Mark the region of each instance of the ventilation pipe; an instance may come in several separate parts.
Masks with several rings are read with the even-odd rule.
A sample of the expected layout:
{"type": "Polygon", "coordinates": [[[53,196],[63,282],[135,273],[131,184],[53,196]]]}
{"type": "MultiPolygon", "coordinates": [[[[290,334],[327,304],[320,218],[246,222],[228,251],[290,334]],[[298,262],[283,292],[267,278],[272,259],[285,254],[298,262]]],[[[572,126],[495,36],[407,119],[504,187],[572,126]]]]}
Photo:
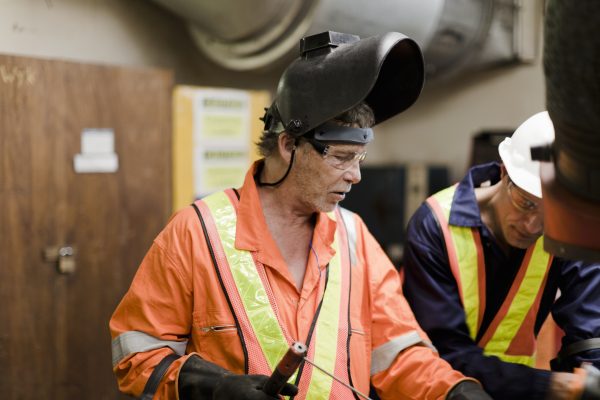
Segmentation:
{"type": "Polygon", "coordinates": [[[480,69],[487,66],[518,61],[531,61],[535,55],[535,10],[540,0],[374,0],[366,2],[361,0],[230,0],[208,1],[186,0],[154,0],[185,19],[195,43],[208,58],[227,69],[242,71],[265,69],[296,57],[300,40],[303,36],[329,30],[350,33],[365,37],[392,31],[401,32],[416,40],[424,51],[428,78],[448,77],[465,70],[480,69]]]}
{"type": "Polygon", "coordinates": [[[600,168],[600,80],[600,37],[598,33],[600,25],[600,3],[596,0],[580,0],[576,1],[550,0],[547,7],[545,23],[544,68],[546,79],[546,91],[547,107],[555,128],[555,143],[547,152],[538,154],[537,159],[552,158],[552,162],[541,163],[541,172],[545,219],[544,233],[546,250],[565,258],[600,261],[600,168]]]}

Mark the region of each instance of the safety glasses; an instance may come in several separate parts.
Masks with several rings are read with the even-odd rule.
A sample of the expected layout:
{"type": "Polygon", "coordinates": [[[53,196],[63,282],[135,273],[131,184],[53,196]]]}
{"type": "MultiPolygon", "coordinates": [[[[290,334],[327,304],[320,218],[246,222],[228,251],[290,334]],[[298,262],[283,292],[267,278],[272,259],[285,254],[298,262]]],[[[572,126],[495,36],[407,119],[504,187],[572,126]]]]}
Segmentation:
{"type": "Polygon", "coordinates": [[[506,185],[509,197],[514,207],[518,210],[523,213],[536,213],[540,211],[540,204],[530,200],[531,199],[526,198],[521,189],[516,186],[508,176],[507,178],[507,185],[506,185]]]}
{"type": "Polygon", "coordinates": [[[354,152],[341,150],[332,145],[325,144],[313,138],[305,138],[306,141],[311,144],[314,149],[320,154],[321,154],[326,163],[337,169],[346,170],[356,164],[361,162],[366,158],[367,152],[354,152]]]}

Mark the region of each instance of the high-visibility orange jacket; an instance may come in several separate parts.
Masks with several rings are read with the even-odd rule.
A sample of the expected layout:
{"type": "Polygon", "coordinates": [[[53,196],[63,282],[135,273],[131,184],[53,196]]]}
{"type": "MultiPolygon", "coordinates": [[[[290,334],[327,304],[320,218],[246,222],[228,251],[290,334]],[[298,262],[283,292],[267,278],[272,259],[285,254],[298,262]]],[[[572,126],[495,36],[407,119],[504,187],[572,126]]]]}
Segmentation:
{"type": "MultiPolygon", "coordinates": [[[[180,367],[190,354],[194,354],[236,373],[244,373],[244,355],[233,317],[211,258],[198,217],[191,206],[176,213],[156,239],[139,267],[131,286],[112,316],[110,326],[112,336],[113,366],[121,391],[139,396],[155,366],[168,354],[175,352],[183,356],[170,366],[158,389],[158,399],[177,399],[177,380],[180,367]]],[[[454,385],[466,378],[439,357],[418,325],[402,294],[399,276],[393,265],[357,215],[352,214],[356,228],[356,263],[352,267],[350,309],[351,334],[350,352],[352,384],[361,392],[368,393],[370,381],[383,399],[443,399],[454,385]]],[[[334,252],[332,246],[337,222],[324,213],[318,214],[302,289],[297,289],[265,221],[253,177],[256,165],[248,171],[241,190],[237,216],[235,248],[251,251],[255,259],[264,265],[267,278],[276,300],[281,323],[292,338],[306,338],[321,296],[319,282],[334,252]]]]}

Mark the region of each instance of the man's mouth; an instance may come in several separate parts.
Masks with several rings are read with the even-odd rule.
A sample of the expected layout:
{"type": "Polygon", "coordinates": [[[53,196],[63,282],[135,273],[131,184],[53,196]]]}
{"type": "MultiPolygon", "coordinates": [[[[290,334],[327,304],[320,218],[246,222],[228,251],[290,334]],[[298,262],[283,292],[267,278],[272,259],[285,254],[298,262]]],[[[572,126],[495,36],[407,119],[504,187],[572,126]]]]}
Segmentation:
{"type": "Polygon", "coordinates": [[[532,235],[526,234],[518,230],[515,230],[519,239],[522,240],[527,241],[525,240],[530,240],[531,236],[532,235]]]}
{"type": "Polygon", "coordinates": [[[332,192],[332,193],[340,198],[340,200],[345,198],[347,192],[345,191],[338,191],[340,192],[335,191],[337,192],[332,192]]]}

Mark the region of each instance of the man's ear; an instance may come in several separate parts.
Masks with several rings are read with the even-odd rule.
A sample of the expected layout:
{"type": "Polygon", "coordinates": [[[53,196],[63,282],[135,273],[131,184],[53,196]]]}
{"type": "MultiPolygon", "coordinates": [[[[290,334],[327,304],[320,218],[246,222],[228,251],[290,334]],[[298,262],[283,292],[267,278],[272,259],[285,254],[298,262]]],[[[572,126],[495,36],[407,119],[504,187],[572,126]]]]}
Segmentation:
{"type": "Polygon", "coordinates": [[[278,150],[281,156],[286,162],[290,162],[292,152],[296,147],[296,140],[286,132],[282,132],[278,137],[278,150]]]}
{"type": "Polygon", "coordinates": [[[505,168],[504,164],[500,164],[501,172],[500,170],[501,174],[501,181],[505,176],[509,175],[507,173],[506,166],[505,168]]]}

